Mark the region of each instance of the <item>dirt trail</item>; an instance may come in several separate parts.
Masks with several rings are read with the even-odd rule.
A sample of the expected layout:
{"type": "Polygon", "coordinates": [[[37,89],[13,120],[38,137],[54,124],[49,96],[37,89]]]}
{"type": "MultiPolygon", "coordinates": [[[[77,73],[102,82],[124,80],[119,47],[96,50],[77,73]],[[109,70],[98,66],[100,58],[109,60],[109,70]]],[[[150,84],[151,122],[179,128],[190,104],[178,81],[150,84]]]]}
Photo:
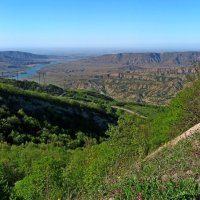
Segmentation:
{"type": "Polygon", "coordinates": [[[136,115],[142,118],[146,118],[144,119],[148,118],[142,115],[140,115],[140,114],[126,108],[121,107],[117,106],[111,106],[112,108],[124,111],[134,115],[136,115]]]}
{"type": "MultiPolygon", "coordinates": [[[[185,132],[183,133],[179,136],[175,138],[169,142],[160,147],[156,150],[148,155],[145,159],[142,160],[145,161],[149,159],[154,157],[154,156],[165,148],[168,147],[172,147],[174,146],[179,142],[199,132],[200,132],[200,123],[199,123],[195,125],[185,132]]],[[[133,111],[122,107],[116,106],[110,106],[113,108],[120,110],[122,110],[131,114],[137,115],[138,116],[142,118],[148,118],[146,117],[141,115],[133,111]]]]}
{"type": "Polygon", "coordinates": [[[154,156],[165,148],[168,147],[172,147],[174,146],[179,142],[199,132],[200,132],[200,123],[197,124],[179,136],[167,143],[160,147],[156,150],[147,156],[143,161],[145,161],[149,159],[154,157],[154,156]]]}

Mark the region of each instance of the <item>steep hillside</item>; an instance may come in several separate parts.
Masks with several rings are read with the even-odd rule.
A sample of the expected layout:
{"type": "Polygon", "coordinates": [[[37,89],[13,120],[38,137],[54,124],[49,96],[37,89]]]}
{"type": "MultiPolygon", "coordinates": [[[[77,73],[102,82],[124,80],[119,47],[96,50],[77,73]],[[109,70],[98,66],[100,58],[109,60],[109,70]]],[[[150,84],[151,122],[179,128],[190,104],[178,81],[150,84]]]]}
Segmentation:
{"type": "MultiPolygon", "coordinates": [[[[1,113],[0,126],[1,140],[13,144],[24,144],[27,142],[41,143],[42,142],[46,143],[53,142],[68,146],[72,141],[85,135],[90,138],[96,138],[98,142],[101,137],[106,137],[105,132],[108,127],[108,124],[115,123],[116,120],[114,114],[107,112],[106,114],[106,109],[89,102],[87,103],[76,100],[72,98],[52,96],[47,93],[59,91],[59,87],[51,88],[48,92],[49,87],[43,88],[41,87],[40,92],[42,88],[44,93],[28,90],[28,87],[34,88],[34,83],[21,82],[17,81],[2,80],[2,82],[9,82],[13,84],[0,83],[0,102],[1,106],[0,115],[1,113]],[[20,89],[26,86],[26,90],[20,89]]],[[[84,141],[81,141],[81,143],[74,146],[73,148],[80,145],[84,145],[84,141]]]]}
{"type": "Polygon", "coordinates": [[[131,178],[123,181],[112,189],[111,190],[108,195],[108,198],[119,199],[125,199],[129,200],[136,199],[200,199],[200,176],[199,171],[200,159],[200,134],[199,132],[173,146],[167,146],[161,150],[158,154],[156,154],[152,157],[144,161],[133,166],[131,170],[131,178]]]}

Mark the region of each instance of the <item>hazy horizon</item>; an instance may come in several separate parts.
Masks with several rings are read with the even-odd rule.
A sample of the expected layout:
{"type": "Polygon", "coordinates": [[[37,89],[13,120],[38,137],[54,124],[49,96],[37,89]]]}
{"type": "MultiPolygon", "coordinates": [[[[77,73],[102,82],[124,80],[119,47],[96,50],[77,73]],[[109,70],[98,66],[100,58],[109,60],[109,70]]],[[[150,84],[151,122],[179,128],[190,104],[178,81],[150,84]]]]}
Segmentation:
{"type": "Polygon", "coordinates": [[[15,51],[26,52],[43,55],[55,55],[62,56],[73,55],[92,56],[106,54],[126,53],[150,53],[154,52],[155,53],[174,52],[191,52],[200,51],[200,48],[191,48],[185,49],[181,48],[167,49],[129,49],[101,48],[0,48],[0,51],[15,51]]]}

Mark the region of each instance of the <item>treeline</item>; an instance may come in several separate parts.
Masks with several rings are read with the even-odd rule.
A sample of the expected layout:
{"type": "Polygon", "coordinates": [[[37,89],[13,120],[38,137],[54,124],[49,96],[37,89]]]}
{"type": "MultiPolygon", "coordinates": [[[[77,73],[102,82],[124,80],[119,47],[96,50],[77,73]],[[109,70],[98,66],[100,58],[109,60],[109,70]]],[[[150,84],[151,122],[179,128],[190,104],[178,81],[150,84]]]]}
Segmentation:
{"type": "Polygon", "coordinates": [[[41,96],[45,94],[49,94],[43,97],[46,98],[53,99],[49,96],[56,96],[59,98],[54,98],[54,100],[62,99],[65,103],[69,103],[73,104],[77,106],[82,105],[82,107],[85,107],[98,110],[98,112],[105,112],[114,116],[116,116],[114,112],[110,106],[111,105],[115,104],[116,102],[115,100],[105,95],[100,94],[94,91],[78,90],[63,89],[57,86],[53,85],[41,85],[33,81],[25,81],[27,80],[21,81],[6,79],[0,79],[0,83],[5,84],[6,86],[8,85],[6,84],[22,89],[24,93],[25,91],[30,93],[27,94],[30,95],[32,90],[32,94],[34,94],[34,90],[36,95],[37,96],[41,96]],[[66,98],[61,98],[64,97],[66,98]]]}
{"type": "Polygon", "coordinates": [[[5,141],[11,144],[25,144],[26,142],[41,143],[52,143],[70,148],[82,147],[90,138],[96,139],[97,142],[101,142],[102,138],[107,138],[105,132],[109,124],[116,123],[116,116],[111,108],[112,114],[109,114],[101,108],[97,108],[96,104],[79,102],[75,100],[71,100],[65,97],[55,96],[35,91],[21,89],[5,83],[1,83],[0,86],[0,137],[1,141],[5,141]]]}

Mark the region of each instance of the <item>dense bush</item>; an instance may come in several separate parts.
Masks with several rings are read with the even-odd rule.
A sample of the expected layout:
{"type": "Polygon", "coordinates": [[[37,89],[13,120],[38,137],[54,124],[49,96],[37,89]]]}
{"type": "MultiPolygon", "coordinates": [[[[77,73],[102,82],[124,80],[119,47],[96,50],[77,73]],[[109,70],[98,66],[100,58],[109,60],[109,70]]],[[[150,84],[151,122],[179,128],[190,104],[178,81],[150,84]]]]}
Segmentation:
{"type": "Polygon", "coordinates": [[[11,144],[20,144],[28,142],[41,143],[52,143],[66,146],[70,148],[74,148],[83,146],[89,138],[96,138],[99,143],[101,137],[106,138],[105,132],[109,123],[115,123],[115,118],[100,109],[94,108],[89,105],[81,104],[73,100],[69,100],[63,97],[55,97],[44,93],[40,93],[33,91],[18,89],[9,85],[1,84],[0,87],[0,139],[2,141],[6,141],[11,144]],[[103,121],[100,125],[99,121],[103,121]]]}

